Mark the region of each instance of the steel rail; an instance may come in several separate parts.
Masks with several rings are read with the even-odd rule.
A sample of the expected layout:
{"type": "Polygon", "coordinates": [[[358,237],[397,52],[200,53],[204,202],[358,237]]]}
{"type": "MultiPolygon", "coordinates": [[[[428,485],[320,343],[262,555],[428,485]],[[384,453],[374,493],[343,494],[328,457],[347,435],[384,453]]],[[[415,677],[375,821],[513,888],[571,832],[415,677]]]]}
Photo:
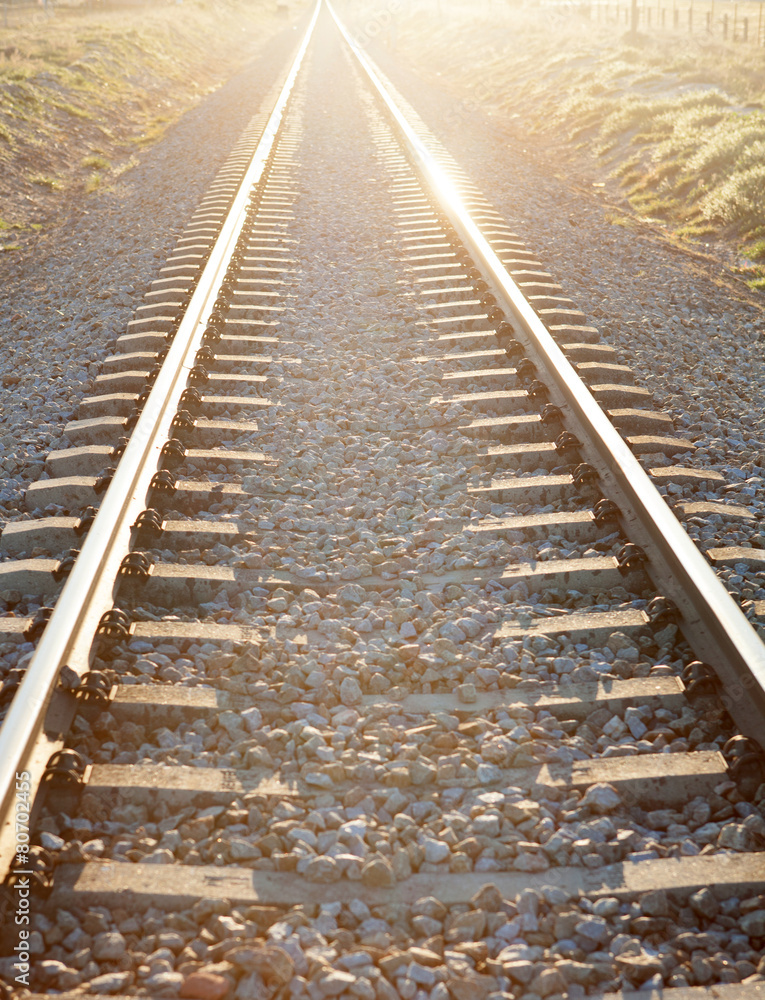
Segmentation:
{"type": "Polygon", "coordinates": [[[6,873],[15,852],[13,808],[16,774],[25,771],[32,773],[33,796],[51,751],[62,729],[59,719],[49,720],[48,730],[53,734],[46,743],[46,720],[61,668],[66,664],[80,674],[87,668],[98,624],[104,612],[113,606],[120,564],[131,545],[132,525],[146,504],[151,478],[158,469],[161,449],[168,434],[215,299],[245,221],[249,194],[264,172],[318,17],[320,1],[315,9],[264,130],[243,177],[218,237],[162,366],[75,563],[48,622],[0,730],[0,816],[0,868],[6,873]],[[44,745],[34,753],[39,740],[44,745]]]}
{"type": "Polygon", "coordinates": [[[407,119],[391,95],[391,85],[349,33],[327,0],[328,7],[338,28],[404,140],[406,150],[495,292],[498,300],[514,318],[574,416],[586,432],[590,444],[608,470],[603,479],[616,502],[623,497],[622,516],[632,539],[647,548],[654,583],[675,601],[682,615],[679,626],[697,654],[714,668],[723,686],[723,702],[743,733],[761,742],[765,721],[765,646],[617,431],[519,289],[467,210],[458,189],[407,119]]]}

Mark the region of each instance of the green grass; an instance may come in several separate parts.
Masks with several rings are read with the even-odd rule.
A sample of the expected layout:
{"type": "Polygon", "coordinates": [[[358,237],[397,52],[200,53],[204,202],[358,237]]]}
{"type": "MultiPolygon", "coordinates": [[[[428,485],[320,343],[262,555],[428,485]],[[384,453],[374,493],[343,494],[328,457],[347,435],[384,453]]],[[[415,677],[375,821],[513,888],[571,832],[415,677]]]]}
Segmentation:
{"type": "Polygon", "coordinates": [[[744,256],[753,261],[765,260],[765,239],[760,238],[752,245],[744,249],[743,254],[744,256]]]}
{"type": "Polygon", "coordinates": [[[0,64],[0,81],[7,80],[14,82],[27,80],[33,76],[35,72],[33,65],[16,65],[11,62],[4,64],[0,64]]]}
{"type": "Polygon", "coordinates": [[[730,173],[722,178],[709,193],[705,195],[701,202],[701,208],[707,218],[735,225],[738,231],[744,235],[760,224],[765,214],[765,163],[742,168],[734,167],[730,173]]]}
{"type": "Polygon", "coordinates": [[[76,118],[84,120],[94,120],[96,116],[92,110],[79,107],[70,102],[53,99],[50,99],[49,102],[52,107],[65,112],[76,118]]]}
{"type": "Polygon", "coordinates": [[[158,141],[164,134],[171,121],[168,115],[160,115],[156,116],[147,128],[139,135],[135,136],[134,143],[140,147],[151,145],[158,141]]]}
{"type": "Polygon", "coordinates": [[[634,229],[638,224],[633,216],[624,214],[619,214],[612,212],[608,212],[605,216],[606,221],[612,225],[627,229],[634,229]]]}
{"type": "Polygon", "coordinates": [[[10,222],[7,220],[0,218],[0,233],[8,232],[12,230],[21,231],[30,230],[35,231],[39,231],[43,229],[43,225],[40,223],[32,223],[25,226],[24,224],[16,222],[10,222]]]}
{"type": "Polygon", "coordinates": [[[34,184],[47,188],[51,191],[60,191],[63,186],[60,180],[56,177],[51,177],[46,174],[32,174],[29,179],[34,184]]]}
{"type": "Polygon", "coordinates": [[[702,220],[693,219],[676,227],[675,232],[678,237],[694,240],[716,235],[718,231],[718,227],[709,222],[702,220]]]}
{"type": "Polygon", "coordinates": [[[46,188],[52,191],[57,191],[63,189],[63,182],[58,178],[53,176],[38,174],[34,174],[29,177],[29,181],[33,184],[46,188]]]}
{"type": "Polygon", "coordinates": [[[92,154],[85,157],[81,162],[81,166],[85,168],[92,168],[96,170],[111,170],[111,163],[108,158],[100,154],[92,154]]]}

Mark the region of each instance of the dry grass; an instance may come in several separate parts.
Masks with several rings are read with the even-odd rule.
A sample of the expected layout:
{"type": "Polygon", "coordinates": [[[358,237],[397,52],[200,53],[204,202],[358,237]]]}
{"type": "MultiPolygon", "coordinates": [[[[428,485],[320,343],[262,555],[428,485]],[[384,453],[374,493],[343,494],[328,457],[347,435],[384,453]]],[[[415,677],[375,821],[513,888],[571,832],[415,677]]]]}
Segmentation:
{"type": "Polygon", "coordinates": [[[112,181],[135,163],[134,152],[158,140],[182,114],[263,49],[269,38],[286,25],[277,15],[276,0],[187,0],[181,5],[74,14],[63,10],[15,28],[0,31],[0,196],[7,219],[25,228],[56,209],[49,198],[74,193],[86,194],[100,189],[108,176],[112,181]]]}
{"type": "MultiPolygon", "coordinates": [[[[501,120],[518,119],[531,133],[565,144],[570,151],[579,150],[616,198],[626,198],[634,211],[645,218],[658,220],[682,237],[697,238],[711,233],[748,244],[765,224],[765,66],[761,48],[678,33],[628,35],[613,25],[598,24],[561,8],[544,8],[541,14],[495,1],[477,5],[463,0],[440,0],[441,18],[434,6],[400,7],[396,15],[398,56],[439,81],[455,95],[455,118],[478,106],[501,120]]],[[[370,0],[359,20],[373,17],[374,3],[370,0]]]]}

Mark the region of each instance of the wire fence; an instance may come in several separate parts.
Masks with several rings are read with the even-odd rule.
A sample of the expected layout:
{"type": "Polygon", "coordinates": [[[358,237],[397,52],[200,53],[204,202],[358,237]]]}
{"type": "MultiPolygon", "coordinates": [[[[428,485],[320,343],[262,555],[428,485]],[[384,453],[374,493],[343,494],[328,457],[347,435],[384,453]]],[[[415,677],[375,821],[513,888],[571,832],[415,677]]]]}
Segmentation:
{"type": "MultiPolygon", "coordinates": [[[[32,1],[18,2],[11,0],[0,0],[0,24],[4,28],[14,27],[32,20],[46,16],[50,9],[41,3],[32,1]]],[[[6,47],[0,47],[0,56],[8,57],[12,54],[6,47]]]]}
{"type": "Polygon", "coordinates": [[[765,17],[763,10],[765,3],[760,0],[739,3],[728,0],[652,0],[638,0],[594,0],[590,5],[590,18],[602,23],[610,23],[649,33],[671,31],[703,36],[758,46],[765,44],[765,17]]]}

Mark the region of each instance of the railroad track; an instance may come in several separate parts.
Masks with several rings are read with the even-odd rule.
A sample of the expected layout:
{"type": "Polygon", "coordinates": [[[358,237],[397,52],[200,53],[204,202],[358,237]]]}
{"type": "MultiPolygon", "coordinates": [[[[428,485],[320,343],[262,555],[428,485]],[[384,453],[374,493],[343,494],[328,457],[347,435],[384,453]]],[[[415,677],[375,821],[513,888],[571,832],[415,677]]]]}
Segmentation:
{"type": "MultiPolygon", "coordinates": [[[[692,443],[681,438],[538,262],[323,9],[314,13],[291,67],[224,166],[66,432],[70,447],[48,455],[48,476],[29,487],[27,511],[1,534],[0,590],[19,597],[0,629],[21,662],[2,682],[5,827],[0,845],[7,881],[4,979],[19,990],[250,999],[265,997],[453,998],[578,996],[667,986],[759,995],[765,975],[765,773],[758,743],[765,703],[763,644],[674,517],[757,525],[743,506],[693,498],[693,489],[722,487],[718,476],[692,466],[692,443]],[[655,487],[684,485],[689,495],[670,512],[655,487]],[[26,851],[25,816],[34,798],[31,846],[26,851]]],[[[756,568],[759,550],[719,546],[711,560],[756,568]]]]}

